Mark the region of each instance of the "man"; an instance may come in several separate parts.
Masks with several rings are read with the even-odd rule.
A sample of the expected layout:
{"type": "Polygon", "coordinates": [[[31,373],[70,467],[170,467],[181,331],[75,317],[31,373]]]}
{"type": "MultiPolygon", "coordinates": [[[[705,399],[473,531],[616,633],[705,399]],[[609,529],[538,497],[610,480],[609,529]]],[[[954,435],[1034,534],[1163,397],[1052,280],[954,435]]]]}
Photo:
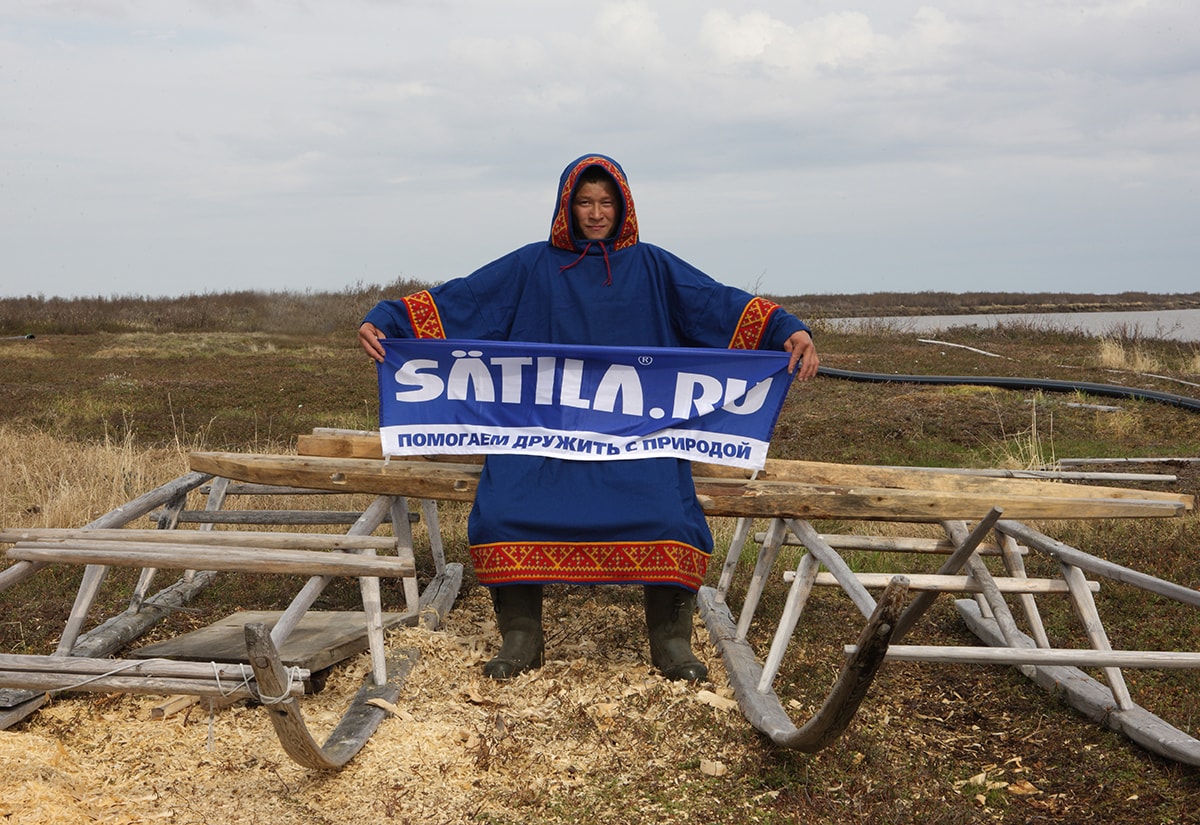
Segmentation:
{"type": "MultiPolygon", "coordinates": [[[[807,326],[772,302],[719,283],[667,251],[640,241],[634,204],[624,170],[609,157],[593,153],[570,163],[560,177],[549,240],[526,245],[466,276],[396,301],[382,301],[368,313],[357,334],[362,347],[376,362],[385,359],[380,338],[401,337],[500,340],[588,345],[783,349],[791,354],[789,369],[804,381],[816,375],[819,360],[807,326]]],[[[542,594],[545,583],[642,584],[652,663],[668,678],[699,681],[708,674],[691,649],[691,621],[713,540],[695,493],[689,462],[671,458],[594,462],[519,455],[490,455],[486,458],[467,529],[477,579],[491,590],[502,640],[500,652],[483,667],[486,676],[503,680],[543,663],[542,594]]]]}

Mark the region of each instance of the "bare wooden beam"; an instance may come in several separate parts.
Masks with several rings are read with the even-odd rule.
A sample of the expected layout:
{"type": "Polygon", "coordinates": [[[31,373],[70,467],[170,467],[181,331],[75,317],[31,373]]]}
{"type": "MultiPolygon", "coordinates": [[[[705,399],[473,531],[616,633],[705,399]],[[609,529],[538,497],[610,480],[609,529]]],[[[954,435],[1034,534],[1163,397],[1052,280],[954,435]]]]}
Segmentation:
{"type": "MultiPolygon", "coordinates": [[[[763,469],[755,472],[746,469],[693,462],[693,475],[708,478],[750,479],[752,475],[761,481],[795,481],[816,485],[911,488],[961,493],[988,493],[1001,492],[1007,495],[1039,495],[1046,491],[1046,477],[1055,477],[1055,471],[1018,471],[995,468],[940,468],[880,466],[774,459],[768,459],[763,469]]],[[[383,459],[379,432],[326,429],[315,429],[312,435],[299,436],[298,453],[302,456],[340,458],[383,459]]],[[[1056,486],[1059,497],[1080,498],[1124,498],[1178,500],[1177,494],[1060,483],[1056,486]]],[[[390,461],[424,464],[454,463],[479,466],[483,456],[448,455],[444,456],[397,457],[390,461]]],[[[1167,480],[1156,476],[1154,480],[1167,480]]]]}
{"type": "Polygon", "coordinates": [[[412,564],[393,556],[370,557],[345,553],[234,546],[210,547],[164,543],[100,541],[90,542],[76,540],[72,542],[38,542],[17,544],[7,552],[11,558],[59,563],[274,573],[312,575],[404,577],[416,575],[412,564]]]}
{"type": "MultiPolygon", "coordinates": [[[[1007,495],[936,490],[838,486],[802,482],[698,477],[695,484],[700,502],[708,515],[729,516],[807,518],[845,518],[927,522],[947,519],[978,520],[994,506],[1000,507],[1012,518],[1098,518],[1179,516],[1192,506],[1192,497],[1137,492],[1145,498],[1130,498],[1106,488],[1106,498],[1058,495],[1057,485],[1041,481],[1038,493],[1007,495]]],[[[473,501],[480,468],[474,465],[297,456],[280,456],[226,453],[192,453],[190,460],[193,468],[245,481],[368,493],[460,501],[473,501]]],[[[1082,485],[1060,485],[1064,489],[1082,485]]]]}
{"type": "MultiPolygon", "coordinates": [[[[922,645],[891,645],[886,656],[888,660],[915,662],[935,662],[969,664],[1030,665],[1044,666],[1051,665],[1097,668],[1111,667],[1153,669],[1177,669],[1200,668],[1200,653],[1190,652],[1077,649],[1064,649],[922,645]]],[[[849,655],[856,651],[855,645],[845,645],[845,652],[849,655]]]]}
{"type": "MultiPolygon", "coordinates": [[[[84,677],[69,672],[45,673],[0,670],[0,687],[11,687],[48,692],[66,691],[113,692],[160,695],[187,694],[235,699],[255,698],[256,694],[253,685],[241,680],[234,681],[227,685],[220,685],[214,680],[209,680],[169,677],[147,677],[115,675],[84,677]]],[[[304,683],[298,683],[301,691],[304,683]]]]}
{"type": "MultiPolygon", "coordinates": [[[[52,673],[67,673],[80,677],[95,675],[116,674],[127,676],[150,676],[195,679],[220,680],[227,683],[235,683],[252,677],[252,671],[248,666],[235,663],[195,662],[164,659],[115,659],[72,656],[68,657],[25,654],[0,654],[0,670],[11,672],[52,673]]],[[[301,669],[301,679],[306,680],[310,677],[309,671],[301,669]]]]}
{"type": "Polygon", "coordinates": [[[166,541],[175,545],[219,546],[232,545],[288,549],[334,549],[345,550],[394,548],[396,539],[392,536],[252,531],[212,531],[178,530],[168,532],[158,529],[112,529],[30,528],[0,531],[0,542],[52,542],[77,539],[159,543],[166,541]]]}
{"type": "MultiPolygon", "coordinates": [[[[952,554],[955,550],[955,545],[946,539],[919,537],[904,537],[873,535],[822,533],[822,538],[831,546],[840,550],[861,550],[883,552],[941,554],[952,554]]],[[[996,545],[984,543],[979,546],[979,552],[983,555],[999,555],[1001,551],[996,545]]],[[[790,533],[783,538],[786,545],[801,545],[800,540],[790,533]]],[[[755,535],[755,540],[761,544],[764,534],[760,532],[755,535]]],[[[1025,549],[1021,548],[1016,552],[1025,553],[1025,549]]]]}
{"type": "MultiPolygon", "coordinates": [[[[903,573],[910,583],[910,591],[941,593],[981,593],[985,591],[971,576],[903,573]]],[[[1011,594],[1022,593],[1034,594],[1071,593],[1068,583],[1061,579],[996,577],[994,581],[999,592],[1011,594]]],[[[856,579],[867,589],[884,589],[898,573],[854,573],[856,579]]],[[[815,584],[823,587],[840,586],[839,580],[830,573],[818,573],[815,584]]],[[[1091,592],[1100,591],[1100,582],[1090,581],[1085,584],[1091,592]]],[[[791,582],[796,575],[792,570],[783,575],[784,582],[791,582]]]]}
{"type": "MultiPolygon", "coordinates": [[[[248,510],[185,510],[180,512],[175,520],[181,523],[191,523],[203,525],[227,524],[248,526],[255,525],[299,526],[353,524],[359,515],[357,511],[294,509],[276,509],[248,510]]],[[[162,514],[152,513],[147,516],[152,520],[161,522],[162,514]]],[[[418,517],[416,513],[409,513],[410,521],[418,517]]]]}
{"type": "Polygon", "coordinates": [[[1200,607],[1200,591],[1167,581],[1097,557],[1053,539],[1025,525],[1005,519],[998,523],[997,529],[1031,547],[1047,554],[1061,562],[1073,565],[1086,572],[1135,586],[1156,594],[1190,605],[1200,607]]]}

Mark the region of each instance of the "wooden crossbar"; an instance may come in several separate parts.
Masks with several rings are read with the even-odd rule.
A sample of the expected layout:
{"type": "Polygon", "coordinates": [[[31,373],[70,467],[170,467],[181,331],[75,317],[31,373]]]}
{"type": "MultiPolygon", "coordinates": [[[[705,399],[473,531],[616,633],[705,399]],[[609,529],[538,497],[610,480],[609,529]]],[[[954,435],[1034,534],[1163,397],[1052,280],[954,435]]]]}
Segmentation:
{"type": "MultiPolygon", "coordinates": [[[[942,662],[1017,665],[1062,665],[1078,667],[1125,667],[1155,669],[1179,669],[1200,667],[1200,653],[1193,652],[1039,648],[1014,648],[1008,647],[891,645],[885,658],[889,660],[920,662],[942,662]]],[[[845,645],[845,655],[853,655],[857,649],[855,645],[845,645]]]]}
{"type": "MultiPolygon", "coordinates": [[[[158,676],[179,678],[202,679],[240,680],[250,673],[248,666],[238,663],[180,661],[168,659],[113,659],[105,658],[25,654],[0,654],[0,670],[36,672],[68,672],[78,675],[99,675],[118,671],[126,675],[158,676]]],[[[307,670],[301,669],[301,678],[306,680],[311,676],[307,670]]]]}
{"type": "MultiPolygon", "coordinates": [[[[957,575],[918,574],[904,573],[905,578],[909,580],[909,589],[913,591],[928,591],[954,593],[982,593],[982,588],[972,577],[957,575]]],[[[1070,593],[1070,588],[1066,581],[1059,579],[996,577],[995,582],[1001,593],[1070,593]]],[[[858,573],[854,575],[862,585],[869,589],[884,589],[897,574],[887,573],[858,573]]],[[[833,573],[817,573],[814,583],[819,586],[842,586],[833,573]]],[[[795,579],[795,571],[786,571],[782,579],[788,584],[795,579]]],[[[1099,582],[1087,581],[1089,591],[1098,592],[1100,588],[1099,582]]]]}
{"type": "MultiPolygon", "coordinates": [[[[44,691],[65,691],[118,692],[153,694],[180,694],[238,699],[257,698],[257,689],[252,668],[236,664],[185,662],[159,659],[131,660],[79,657],[0,654],[0,687],[44,691]]],[[[289,696],[301,695],[310,674],[307,669],[295,668],[291,673],[292,677],[285,687],[289,696]]]]}
{"type": "Polygon", "coordinates": [[[278,573],[314,576],[415,577],[415,568],[411,561],[392,556],[357,555],[348,553],[230,545],[209,547],[189,544],[109,541],[62,540],[58,541],[17,542],[7,553],[10,558],[30,561],[74,564],[278,573]]]}
{"type": "MultiPolygon", "coordinates": [[[[182,510],[175,514],[168,514],[164,511],[151,512],[147,517],[157,523],[172,521],[176,523],[252,525],[327,525],[354,524],[361,513],[353,511],[288,509],[284,510],[182,510]]],[[[417,521],[421,516],[417,513],[408,513],[409,522],[417,521]]]]}
{"type": "MultiPolygon", "coordinates": [[[[956,548],[953,543],[944,539],[931,538],[846,534],[831,534],[821,533],[821,538],[834,548],[840,550],[858,550],[882,552],[930,554],[952,554],[956,548]]],[[[978,548],[981,555],[1000,555],[1000,548],[994,543],[983,543],[978,548]]],[[[783,537],[783,544],[789,546],[803,546],[802,542],[793,534],[789,532],[783,537]]],[[[755,542],[762,544],[766,538],[766,532],[759,532],[754,535],[755,542]]],[[[1016,551],[1023,555],[1027,553],[1027,548],[1018,547],[1016,551]]]]}
{"type": "Polygon", "coordinates": [[[87,540],[105,540],[214,546],[237,545],[291,549],[328,550],[395,549],[396,543],[395,536],[225,530],[220,531],[140,529],[28,528],[24,529],[0,530],[0,542],[12,543],[38,541],[87,540]]]}

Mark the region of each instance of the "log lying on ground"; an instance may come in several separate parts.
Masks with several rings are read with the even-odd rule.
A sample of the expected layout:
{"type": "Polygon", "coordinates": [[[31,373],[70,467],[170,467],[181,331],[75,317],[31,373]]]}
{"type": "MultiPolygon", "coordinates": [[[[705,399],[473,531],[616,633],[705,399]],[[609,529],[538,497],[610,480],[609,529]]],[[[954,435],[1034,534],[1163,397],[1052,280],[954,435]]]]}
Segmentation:
{"type": "MultiPolygon", "coordinates": [[[[1007,519],[1143,518],[1180,516],[1194,505],[1190,496],[1021,480],[985,479],[997,485],[987,490],[930,489],[924,485],[925,476],[909,476],[907,486],[890,486],[818,483],[790,480],[696,477],[696,490],[705,512],[710,516],[862,519],[929,522],[947,519],[977,520],[994,507],[1002,508],[1007,519]]],[[[200,452],[190,454],[191,469],[242,481],[358,493],[382,494],[455,501],[473,501],[480,471],[478,464],[251,454],[200,452]]]]}

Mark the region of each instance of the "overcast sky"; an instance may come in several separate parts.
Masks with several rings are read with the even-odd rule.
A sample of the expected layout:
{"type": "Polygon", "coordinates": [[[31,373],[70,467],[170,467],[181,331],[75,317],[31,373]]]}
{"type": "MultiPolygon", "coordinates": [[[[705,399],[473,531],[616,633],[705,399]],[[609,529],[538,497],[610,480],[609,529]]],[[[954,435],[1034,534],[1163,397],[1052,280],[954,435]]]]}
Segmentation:
{"type": "Polygon", "coordinates": [[[438,281],[464,274],[522,244],[547,237],[557,176],[571,159],[590,151],[615,156],[629,174],[644,240],[667,247],[723,282],[775,294],[919,291],[1193,292],[1200,288],[1200,4],[1193,0],[1066,2],[1059,0],[856,0],[617,0],[581,4],[564,0],[194,0],[5,1],[0,7],[0,295],[175,295],[240,289],[322,291],[405,278],[438,281]]]}

